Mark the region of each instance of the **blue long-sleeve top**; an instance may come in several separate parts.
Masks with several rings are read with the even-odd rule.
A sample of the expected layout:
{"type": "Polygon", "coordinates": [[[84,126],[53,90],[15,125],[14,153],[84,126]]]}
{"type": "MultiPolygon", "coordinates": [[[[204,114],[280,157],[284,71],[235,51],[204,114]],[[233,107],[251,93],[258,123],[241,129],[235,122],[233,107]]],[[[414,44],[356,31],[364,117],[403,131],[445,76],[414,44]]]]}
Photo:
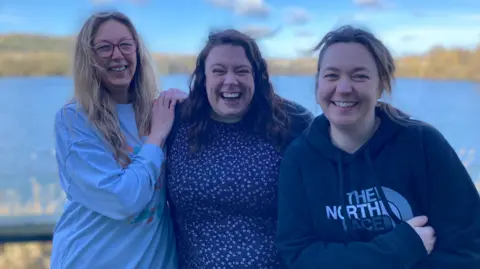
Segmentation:
{"type": "Polygon", "coordinates": [[[66,268],[70,269],[83,268],[156,268],[173,269],[177,268],[174,236],[172,228],[170,213],[166,204],[163,167],[165,155],[162,149],[156,145],[144,143],[146,137],[140,138],[136,125],[135,115],[132,104],[120,104],[116,106],[121,131],[126,140],[125,149],[131,160],[129,166],[123,167],[115,160],[112,151],[100,134],[89,121],[85,111],[74,101],[58,111],[55,120],[56,153],[60,182],[67,198],[63,213],[55,227],[51,263],[51,268],[66,268]]]}

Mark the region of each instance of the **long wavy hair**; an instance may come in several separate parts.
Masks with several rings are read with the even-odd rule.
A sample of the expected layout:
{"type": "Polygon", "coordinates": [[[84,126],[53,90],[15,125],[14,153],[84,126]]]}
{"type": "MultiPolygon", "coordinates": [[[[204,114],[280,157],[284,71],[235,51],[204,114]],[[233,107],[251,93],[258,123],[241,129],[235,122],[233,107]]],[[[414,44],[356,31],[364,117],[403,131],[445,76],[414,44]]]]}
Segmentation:
{"type": "Polygon", "coordinates": [[[137,126],[140,136],[148,135],[151,123],[151,110],[153,102],[157,95],[158,91],[156,80],[156,74],[151,56],[147,50],[143,42],[130,19],[125,15],[119,12],[97,12],[92,15],[86,20],[77,37],[75,46],[73,66],[74,94],[73,102],[77,102],[86,113],[90,122],[95,126],[111,148],[117,161],[120,164],[125,165],[129,163],[130,159],[124,150],[126,146],[124,137],[121,132],[114,101],[103,86],[98,71],[99,66],[95,59],[95,55],[93,49],[93,40],[100,26],[104,23],[110,20],[114,20],[123,24],[129,29],[133,37],[137,43],[137,66],[129,90],[130,98],[134,108],[137,126]]]}
{"type": "MultiPolygon", "coordinates": [[[[327,48],[336,43],[357,43],[362,45],[369,51],[373,58],[377,68],[380,81],[378,96],[376,97],[380,98],[385,94],[392,94],[392,86],[395,80],[395,73],[396,69],[395,62],[388,48],[370,32],[362,29],[356,28],[350,25],[344,25],[335,30],[328,32],[323,38],[315,47],[312,51],[319,51],[319,54],[317,63],[316,86],[318,86],[318,74],[320,70],[320,65],[327,48]]],[[[394,121],[401,124],[415,124],[420,122],[411,120],[410,116],[400,110],[385,102],[379,101],[376,104],[394,121]]]]}
{"type": "Polygon", "coordinates": [[[290,104],[275,93],[268,74],[266,61],[262,56],[259,48],[255,41],[250,37],[234,29],[229,29],[222,31],[210,33],[206,44],[198,56],[196,62],[196,66],[190,79],[190,89],[189,98],[186,100],[181,112],[182,119],[189,123],[188,134],[188,141],[191,152],[198,152],[208,139],[209,132],[208,127],[212,109],[207,97],[205,66],[206,59],[210,52],[215,46],[224,45],[238,46],[243,48],[248,59],[252,66],[253,72],[255,91],[249,108],[242,120],[248,130],[265,138],[270,140],[279,149],[282,147],[288,135],[288,131],[290,124],[290,119],[286,111],[286,106],[290,104]]]}

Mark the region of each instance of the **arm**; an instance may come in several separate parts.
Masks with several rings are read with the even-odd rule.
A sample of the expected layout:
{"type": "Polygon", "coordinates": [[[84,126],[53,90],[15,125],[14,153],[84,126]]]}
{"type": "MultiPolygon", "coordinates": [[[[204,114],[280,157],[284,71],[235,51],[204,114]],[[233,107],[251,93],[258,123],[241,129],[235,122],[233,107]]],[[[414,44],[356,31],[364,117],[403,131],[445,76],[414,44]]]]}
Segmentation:
{"type": "Polygon", "coordinates": [[[310,210],[306,187],[303,182],[299,164],[295,161],[296,155],[290,149],[286,153],[281,165],[279,181],[279,194],[278,227],[276,243],[288,269],[316,269],[320,268],[345,269],[354,268],[358,269],[395,268],[408,268],[428,255],[420,238],[412,228],[406,223],[399,224],[395,229],[388,233],[377,237],[370,242],[356,242],[340,243],[320,241],[317,235],[318,231],[313,228],[312,214],[316,214],[310,210]]]}
{"type": "Polygon", "coordinates": [[[440,132],[431,127],[425,127],[423,134],[423,141],[427,170],[427,179],[423,191],[426,198],[426,214],[429,219],[429,224],[435,229],[437,238],[436,245],[426,261],[427,268],[480,268],[480,198],[472,180],[457,154],[440,132]]]}
{"type": "Polygon", "coordinates": [[[128,218],[144,209],[152,197],[155,183],[160,174],[160,169],[164,156],[160,147],[152,144],[145,144],[127,167],[123,168],[116,162],[111,151],[107,146],[94,132],[83,115],[77,113],[72,109],[67,108],[65,111],[61,110],[57,113],[55,123],[56,149],[56,155],[61,182],[69,200],[77,202],[92,210],[110,218],[119,220],[128,218]]]}

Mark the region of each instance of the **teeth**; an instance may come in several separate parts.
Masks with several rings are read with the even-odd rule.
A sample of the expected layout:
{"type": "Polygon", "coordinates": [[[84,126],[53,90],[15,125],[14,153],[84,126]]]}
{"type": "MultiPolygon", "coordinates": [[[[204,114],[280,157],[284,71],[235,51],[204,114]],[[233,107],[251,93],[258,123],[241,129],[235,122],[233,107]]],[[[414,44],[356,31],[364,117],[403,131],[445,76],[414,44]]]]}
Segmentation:
{"type": "Polygon", "coordinates": [[[224,98],[238,98],[240,95],[240,93],[228,93],[224,92],[226,93],[221,93],[221,96],[224,98]]]}
{"type": "Polygon", "coordinates": [[[113,68],[109,68],[113,71],[122,71],[126,69],[126,66],[121,66],[123,67],[113,68]]]}
{"type": "Polygon", "coordinates": [[[334,105],[341,107],[351,107],[355,105],[356,105],[357,102],[343,102],[337,101],[333,103],[336,104],[334,105]]]}

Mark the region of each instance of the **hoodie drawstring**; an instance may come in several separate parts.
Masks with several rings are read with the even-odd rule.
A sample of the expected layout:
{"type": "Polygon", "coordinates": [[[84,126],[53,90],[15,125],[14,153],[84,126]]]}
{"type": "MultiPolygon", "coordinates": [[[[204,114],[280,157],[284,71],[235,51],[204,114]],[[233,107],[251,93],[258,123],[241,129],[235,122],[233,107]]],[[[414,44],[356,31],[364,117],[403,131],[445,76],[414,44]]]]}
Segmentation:
{"type": "Polygon", "coordinates": [[[352,236],[353,241],[354,240],[358,239],[357,238],[355,233],[351,233],[349,232],[353,230],[352,227],[352,221],[351,221],[346,208],[347,206],[345,195],[344,186],[343,164],[342,160],[342,156],[340,152],[339,152],[337,156],[337,164],[338,180],[338,184],[340,196],[338,197],[342,197],[342,201],[340,213],[343,214],[344,218],[344,223],[347,236],[352,236]]]}
{"type": "Polygon", "coordinates": [[[366,158],[367,164],[372,174],[373,179],[375,188],[380,197],[381,200],[384,207],[388,214],[396,224],[398,224],[402,222],[402,221],[393,211],[390,206],[379,180],[376,174],[371,158],[370,153],[368,149],[366,149],[364,153],[366,158]]]}

